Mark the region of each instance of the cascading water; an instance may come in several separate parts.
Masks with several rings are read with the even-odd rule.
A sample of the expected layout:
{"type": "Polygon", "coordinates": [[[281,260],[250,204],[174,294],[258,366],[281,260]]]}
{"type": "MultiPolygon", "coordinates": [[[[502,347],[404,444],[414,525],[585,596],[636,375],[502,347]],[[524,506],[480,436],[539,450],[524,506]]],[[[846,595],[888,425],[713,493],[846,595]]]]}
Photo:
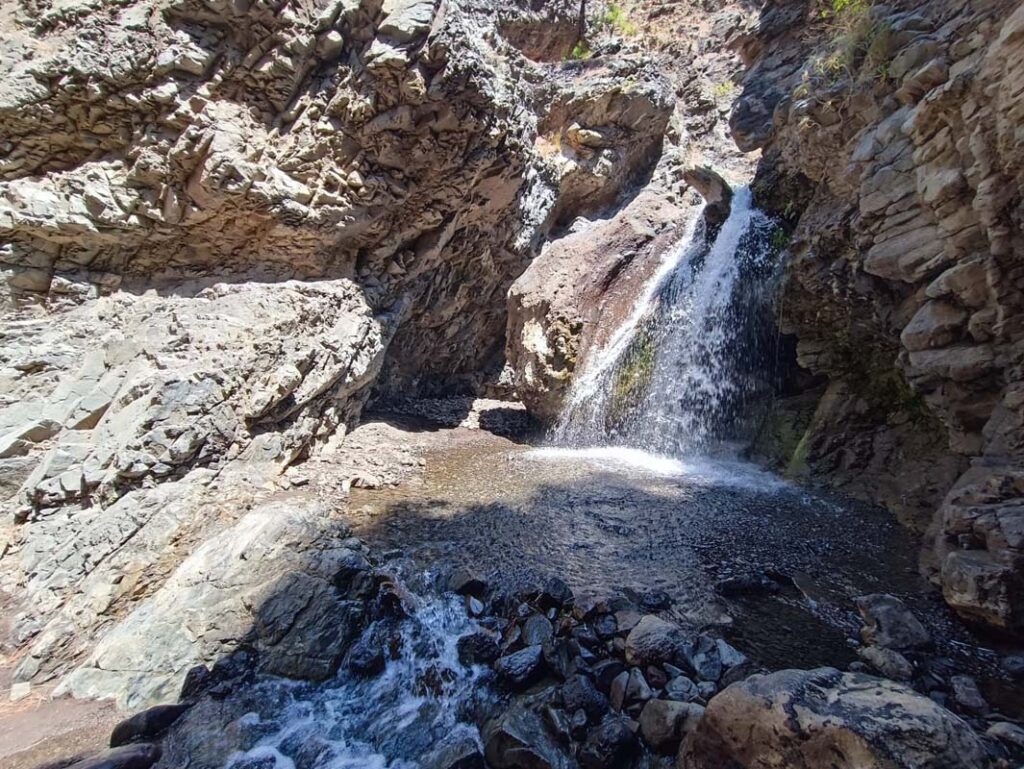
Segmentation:
{"type": "Polygon", "coordinates": [[[674,251],[668,254],[628,319],[599,353],[594,355],[574,385],[552,438],[557,445],[575,447],[602,445],[633,447],[657,454],[681,456],[707,450],[712,443],[731,436],[747,400],[765,385],[762,376],[767,326],[763,321],[769,305],[762,279],[772,270],[776,251],[770,237],[775,228],[770,219],[752,206],[750,190],[741,187],[735,191],[730,215],[710,244],[703,233],[701,212],[697,212],[674,251]]]}
{"type": "MultiPolygon", "coordinates": [[[[363,678],[343,668],[334,680],[320,684],[290,682],[275,678],[263,679],[242,694],[249,712],[237,721],[233,739],[241,746],[223,763],[224,769],[416,769],[435,751],[442,751],[464,741],[479,745],[480,739],[477,728],[464,721],[465,714],[491,695],[481,680],[485,668],[475,666],[468,668],[459,662],[457,646],[458,637],[478,628],[468,617],[462,601],[451,595],[439,595],[428,585],[416,599],[412,615],[403,619],[377,621],[363,633],[391,657],[380,675],[363,678]]],[[[429,575],[420,574],[415,581],[429,583],[429,575]]]]}

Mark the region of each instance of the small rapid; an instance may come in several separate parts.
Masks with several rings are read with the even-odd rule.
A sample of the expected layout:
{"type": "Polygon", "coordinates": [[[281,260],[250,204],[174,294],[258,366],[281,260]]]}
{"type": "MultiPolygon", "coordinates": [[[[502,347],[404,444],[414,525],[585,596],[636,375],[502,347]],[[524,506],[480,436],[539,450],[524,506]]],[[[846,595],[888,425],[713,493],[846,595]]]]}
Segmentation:
{"type": "Polygon", "coordinates": [[[459,637],[476,629],[461,600],[450,594],[442,595],[430,586],[420,595],[411,595],[409,617],[378,620],[365,629],[362,642],[383,650],[387,661],[381,673],[367,677],[356,674],[344,664],[334,680],[321,684],[290,682],[275,678],[260,680],[245,697],[253,707],[236,722],[241,735],[235,735],[244,747],[231,753],[223,769],[416,769],[432,754],[466,742],[480,746],[479,730],[461,717],[489,693],[480,680],[485,668],[460,664],[456,646],[459,637]]]}
{"type": "Polygon", "coordinates": [[[773,222],[753,206],[750,190],[744,187],[735,191],[730,215],[713,238],[707,238],[700,209],[693,215],[676,247],[665,256],[626,320],[602,349],[589,355],[569,394],[563,412],[551,435],[553,445],[579,449],[600,446],[630,447],[661,457],[701,456],[720,441],[735,437],[747,404],[764,389],[771,335],[767,319],[770,306],[770,278],[777,252],[772,243],[773,222]]]}

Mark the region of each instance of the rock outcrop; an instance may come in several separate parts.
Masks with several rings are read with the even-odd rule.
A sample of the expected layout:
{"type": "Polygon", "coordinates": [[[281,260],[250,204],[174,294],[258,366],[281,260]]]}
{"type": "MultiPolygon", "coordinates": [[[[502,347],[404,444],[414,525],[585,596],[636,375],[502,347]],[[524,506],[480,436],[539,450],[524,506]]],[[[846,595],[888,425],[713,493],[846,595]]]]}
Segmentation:
{"type": "Polygon", "coordinates": [[[755,186],[760,202],[793,224],[782,306],[782,329],[796,335],[799,365],[829,380],[799,449],[799,462],[848,491],[891,506],[909,523],[924,531],[934,514],[934,572],[949,602],[962,615],[1014,633],[1024,631],[1024,560],[1020,482],[1022,421],[1019,334],[1021,303],[1019,256],[1024,250],[1021,214],[1024,150],[1020,135],[1024,13],[1017,3],[848,3],[833,11],[812,2],[768,3],[763,10],[753,59],[730,123],[739,147],[764,151],[755,186]]]}
{"type": "Polygon", "coordinates": [[[925,697],[902,685],[864,675],[825,668],[810,671],[786,670],[766,675],[756,675],[725,689],[711,700],[704,714],[679,750],[679,764],[682,769],[719,769],[726,766],[741,769],[766,769],[784,766],[790,769],[817,769],[824,766],[848,769],[981,769],[988,762],[981,742],[965,722],[925,697]]]}
{"type": "MultiPolygon", "coordinates": [[[[182,0],[90,1],[52,4],[21,3],[4,15],[0,65],[0,270],[3,274],[0,369],[0,500],[10,516],[0,539],[0,583],[16,614],[6,648],[26,649],[16,676],[23,681],[47,681],[86,661],[69,688],[138,704],[166,693],[182,672],[177,648],[141,661],[125,657],[123,640],[183,625],[196,643],[185,657],[208,662],[238,640],[251,611],[195,590],[196,548],[251,522],[245,508],[275,501],[284,468],[338,445],[370,396],[415,396],[436,390],[478,392],[501,371],[507,292],[552,229],[612,205],[656,163],[675,100],[665,79],[640,51],[568,60],[579,33],[578,6],[568,3],[409,0],[211,4],[182,0]],[[194,599],[187,623],[177,603],[194,599]]],[[[272,542],[277,533],[255,526],[266,563],[250,576],[263,585],[306,573],[272,542]]],[[[357,477],[338,477],[336,505],[357,477]]],[[[311,655],[333,666],[333,652],[312,650],[311,655]]]]}

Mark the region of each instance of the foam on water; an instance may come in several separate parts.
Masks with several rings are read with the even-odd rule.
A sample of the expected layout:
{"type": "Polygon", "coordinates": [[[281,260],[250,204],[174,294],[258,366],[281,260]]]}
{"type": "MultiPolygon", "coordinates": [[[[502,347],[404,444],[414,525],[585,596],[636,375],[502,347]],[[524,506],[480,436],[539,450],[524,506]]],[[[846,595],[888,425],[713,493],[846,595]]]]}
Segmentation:
{"type": "MultiPolygon", "coordinates": [[[[475,628],[458,597],[429,595],[421,600],[413,616],[400,621],[396,636],[401,639],[397,658],[390,660],[380,675],[367,679],[353,675],[343,667],[335,680],[316,686],[270,678],[257,684],[256,700],[266,704],[259,711],[248,714],[238,721],[248,737],[245,749],[233,753],[224,769],[412,769],[419,766],[427,753],[458,738],[480,741],[476,728],[460,721],[461,710],[476,697],[487,696],[480,679],[484,671],[481,667],[466,668],[458,661],[457,639],[475,628]]],[[[365,633],[375,633],[381,628],[372,626],[365,633]]]]}
{"type": "Polygon", "coordinates": [[[692,486],[720,486],[767,492],[776,492],[793,489],[789,484],[775,476],[749,463],[727,458],[700,457],[680,458],[656,454],[640,449],[622,446],[595,446],[583,448],[549,447],[536,448],[523,453],[523,459],[534,461],[585,463],[599,470],[653,477],[678,479],[692,486]]]}

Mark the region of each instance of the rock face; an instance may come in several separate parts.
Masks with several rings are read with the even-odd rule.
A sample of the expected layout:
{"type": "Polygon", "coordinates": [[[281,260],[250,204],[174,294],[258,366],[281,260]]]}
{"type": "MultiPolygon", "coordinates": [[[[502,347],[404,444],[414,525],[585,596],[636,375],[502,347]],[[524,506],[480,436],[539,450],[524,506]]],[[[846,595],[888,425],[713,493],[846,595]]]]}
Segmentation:
{"type": "MultiPolygon", "coordinates": [[[[552,229],[615,204],[625,189],[650,172],[658,157],[675,100],[667,82],[641,51],[567,61],[578,34],[578,7],[571,3],[409,0],[213,4],[179,0],[98,1],[41,6],[26,2],[4,16],[0,57],[0,295],[0,503],[16,524],[2,527],[0,586],[16,607],[11,645],[30,647],[17,678],[46,681],[84,663],[70,689],[140,704],[173,691],[190,662],[208,662],[243,638],[271,650],[286,641],[275,629],[262,636],[252,610],[198,582],[199,570],[237,578],[205,545],[233,535],[264,551],[265,565],[241,577],[239,597],[294,578],[317,599],[322,570],[275,548],[274,537],[293,537],[300,554],[313,544],[299,517],[325,518],[319,503],[301,499],[283,520],[299,527],[282,533],[248,509],[272,504],[285,467],[337,447],[369,397],[479,390],[500,372],[506,320],[505,295],[552,229]],[[167,645],[144,660],[127,659],[127,638],[156,632],[168,627],[167,645]],[[179,648],[183,632],[194,636],[190,652],[179,648]]],[[[261,662],[283,673],[321,677],[336,664],[337,643],[315,630],[295,640],[306,662],[261,653],[261,662]]],[[[341,489],[380,480],[365,475],[338,479],[341,489]]]]}
{"type": "Polygon", "coordinates": [[[786,670],[766,675],[756,675],[729,687],[712,699],[704,714],[680,749],[680,766],[686,769],[720,769],[727,766],[739,769],[766,769],[783,766],[792,769],[817,769],[824,766],[851,769],[982,769],[986,760],[983,746],[968,725],[921,694],[894,682],[827,668],[809,671],[786,670]]]}
{"type": "MultiPolygon", "coordinates": [[[[603,20],[592,20],[591,36],[617,48],[642,48],[649,51],[680,97],[668,128],[664,150],[649,180],[624,204],[597,217],[563,218],[563,224],[509,291],[506,357],[510,381],[533,415],[548,425],[557,419],[574,374],[586,368],[588,357],[599,355],[605,342],[628,316],[647,279],[686,231],[700,198],[690,190],[703,190],[712,200],[706,213],[718,223],[729,213],[726,192],[705,169],[690,166],[697,157],[734,177],[750,176],[752,163],[727,139],[725,116],[736,90],[732,79],[741,68],[733,52],[743,47],[755,19],[748,4],[728,2],[703,4],[689,0],[655,5],[631,0],[614,5],[635,29],[628,34],[602,28],[603,20]]],[[[600,146],[601,138],[576,132],[574,142],[600,146]]]]}
{"type": "Polygon", "coordinates": [[[837,19],[824,19],[816,3],[768,3],[762,11],[754,59],[731,119],[732,133],[742,148],[764,150],[755,185],[760,202],[793,223],[782,319],[784,330],[796,334],[799,365],[829,380],[800,447],[800,462],[850,492],[892,506],[907,522],[923,531],[934,517],[934,571],[950,604],[963,615],[1015,633],[1024,629],[1021,488],[1021,383],[1017,334],[1021,305],[1017,258],[1024,248],[1019,207],[1024,178],[1020,96],[1024,39],[1024,10],[1014,3],[849,4],[837,19]]]}

